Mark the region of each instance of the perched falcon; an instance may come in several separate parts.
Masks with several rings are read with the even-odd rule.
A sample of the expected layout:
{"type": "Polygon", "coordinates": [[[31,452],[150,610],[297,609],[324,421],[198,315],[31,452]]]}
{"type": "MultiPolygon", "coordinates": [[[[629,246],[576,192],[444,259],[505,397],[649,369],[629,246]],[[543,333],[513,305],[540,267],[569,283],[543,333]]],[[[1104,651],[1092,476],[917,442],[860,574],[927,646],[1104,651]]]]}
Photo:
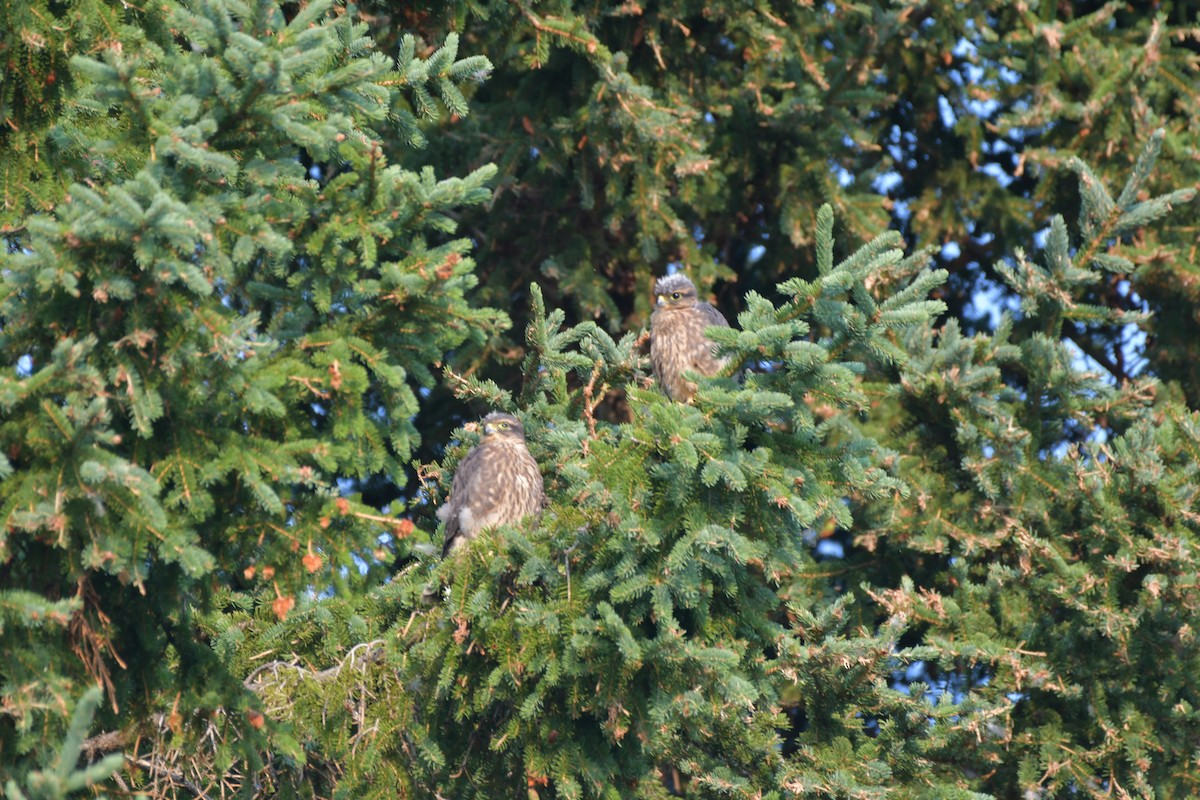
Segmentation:
{"type": "Polygon", "coordinates": [[[715,356],[715,346],[705,335],[705,329],[711,326],[730,327],[725,317],[709,303],[698,300],[696,287],[684,275],[676,274],[660,278],[655,288],[657,306],[651,317],[651,337],[650,356],[656,378],[668,396],[678,402],[690,402],[696,391],[696,384],[685,380],[683,376],[684,371],[689,369],[706,376],[716,375],[728,362],[715,356]]]}
{"type": "Polygon", "coordinates": [[[453,479],[449,501],[438,510],[437,515],[445,524],[443,558],[461,544],[473,538],[484,528],[515,523],[528,516],[540,516],[544,500],[544,483],[537,464],[526,447],[524,427],[517,417],[494,411],[482,419],[483,438],[460,462],[453,479]]]}

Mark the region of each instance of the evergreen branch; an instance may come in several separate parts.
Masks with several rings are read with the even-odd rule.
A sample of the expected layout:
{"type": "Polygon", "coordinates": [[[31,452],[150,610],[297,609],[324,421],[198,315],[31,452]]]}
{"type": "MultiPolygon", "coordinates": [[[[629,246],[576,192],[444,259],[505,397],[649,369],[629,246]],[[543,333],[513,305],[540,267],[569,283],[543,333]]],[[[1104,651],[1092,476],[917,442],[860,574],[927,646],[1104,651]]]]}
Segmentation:
{"type": "Polygon", "coordinates": [[[9,800],[59,800],[73,793],[88,789],[109,778],[123,763],[125,757],[120,754],[111,754],[82,768],[77,767],[80,755],[84,751],[86,731],[91,724],[96,710],[102,698],[102,691],[97,687],[91,687],[78,701],[68,730],[50,770],[32,771],[25,778],[24,790],[11,778],[6,784],[6,794],[9,800]]]}
{"type": "Polygon", "coordinates": [[[834,218],[832,208],[827,202],[821,206],[818,212],[816,237],[817,249],[817,261],[818,273],[822,276],[828,275],[833,270],[833,230],[834,218]]]}
{"type": "Polygon", "coordinates": [[[522,14],[534,29],[539,37],[544,33],[565,40],[590,55],[597,56],[603,63],[611,60],[611,55],[595,36],[585,29],[581,18],[566,20],[550,17],[540,17],[527,8],[521,8],[522,14]]]}
{"type": "MultiPolygon", "coordinates": [[[[1161,149],[1165,134],[1165,129],[1159,128],[1154,130],[1139,154],[1130,177],[1126,182],[1117,201],[1117,205],[1122,212],[1127,212],[1133,208],[1136,203],[1137,197],[1142,188],[1151,175],[1161,149]]],[[[1156,29],[1158,28],[1156,19],[1156,29]]]]}

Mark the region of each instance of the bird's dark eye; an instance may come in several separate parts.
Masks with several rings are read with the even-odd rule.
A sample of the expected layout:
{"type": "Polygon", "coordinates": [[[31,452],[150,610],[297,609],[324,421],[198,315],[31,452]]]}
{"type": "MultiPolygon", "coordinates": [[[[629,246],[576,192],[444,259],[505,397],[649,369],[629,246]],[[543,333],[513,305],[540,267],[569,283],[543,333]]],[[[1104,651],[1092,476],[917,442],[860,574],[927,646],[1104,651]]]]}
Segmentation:
{"type": "Polygon", "coordinates": [[[500,422],[499,424],[498,422],[498,427],[502,430],[506,430],[510,428],[510,423],[506,422],[500,422]]]}
{"type": "Polygon", "coordinates": [[[680,299],[681,296],[679,292],[673,292],[671,296],[672,296],[672,298],[676,300],[680,299]]]}

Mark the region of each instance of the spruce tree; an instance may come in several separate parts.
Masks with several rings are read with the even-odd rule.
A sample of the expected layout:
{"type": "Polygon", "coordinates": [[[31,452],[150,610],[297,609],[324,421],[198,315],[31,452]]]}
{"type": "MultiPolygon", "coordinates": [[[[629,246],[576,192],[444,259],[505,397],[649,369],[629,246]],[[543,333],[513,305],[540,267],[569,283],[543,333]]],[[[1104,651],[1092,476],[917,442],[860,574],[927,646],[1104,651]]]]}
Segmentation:
{"type": "Polygon", "coordinates": [[[78,763],[87,733],[102,695],[99,688],[94,687],[86,692],[77,705],[61,750],[50,770],[32,772],[24,776],[24,788],[11,778],[6,781],[5,796],[9,800],[58,800],[76,792],[87,789],[106,779],[122,765],[123,757],[119,754],[112,754],[89,764],[84,768],[79,768],[78,763]]]}
{"type": "Polygon", "coordinates": [[[0,379],[0,635],[3,646],[0,758],[23,775],[64,730],[74,697],[90,682],[105,689],[103,724],[126,731],[132,743],[156,714],[175,735],[212,724],[257,734],[255,699],[195,629],[194,615],[212,610],[229,586],[239,590],[236,603],[262,604],[279,620],[314,586],[353,594],[361,563],[377,564],[381,535],[402,551],[406,522],[341,495],[338,481],[402,474],[420,437],[412,420],[446,353],[508,326],[503,312],[469,305],[464,296],[476,284],[467,240],[453,236],[455,208],[486,200],[489,168],[440,181],[431,167],[415,173],[390,163],[390,143],[419,141],[416,119],[441,102],[465,114],[463,94],[490,69],[484,57],[457,58],[457,37],[422,59],[409,38],[394,60],[374,51],[360,23],[320,2],[286,15],[278,5],[217,1],[170,7],[163,36],[135,50],[116,47],[72,60],[77,87],[69,126],[101,165],[94,180],[74,184],[52,215],[32,216],[8,241],[0,288],[0,343],[8,370],[0,379]]]}
{"type": "Polygon", "coordinates": [[[0,590],[0,761],[10,799],[105,789],[161,797],[1186,797],[1194,794],[1199,424],[1188,327],[1194,254],[1194,76],[1187,3],[1163,3],[1156,18],[1117,5],[972,3],[943,7],[571,3],[344,5],[195,0],[147,7],[37,5],[2,42],[29,70],[0,93],[18,124],[5,130],[5,253],[0,270],[0,590]],[[503,526],[441,560],[436,510],[477,433],[472,419],[493,408],[521,415],[551,500],[539,526],[503,526]],[[710,334],[738,368],[702,384],[694,404],[670,403],[650,378],[644,348],[652,276],[683,268],[736,324],[710,334]]]}
{"type": "Polygon", "coordinates": [[[1062,334],[1075,323],[1114,328],[1147,323],[1146,316],[1091,304],[1094,286],[1133,269],[1118,241],[1195,197],[1192,188],[1149,198],[1142,192],[1163,139],[1161,131],[1148,142],[1118,196],[1083,163],[1072,163],[1081,183],[1080,240],[1072,242],[1062,217],[1055,218],[1039,258],[1020,252],[996,268],[1023,300],[1016,320],[1007,316],[993,336],[964,336],[956,321],[908,340],[912,358],[888,393],[900,411],[901,475],[920,503],[873,503],[864,557],[883,607],[903,609],[923,620],[925,640],[943,650],[929,674],[947,690],[1012,704],[981,743],[989,774],[981,786],[995,796],[1187,797],[1200,791],[1193,763],[1198,726],[1193,680],[1200,653],[1193,631],[1197,623],[1196,509],[1200,419],[1152,377],[1118,384],[1099,372],[1079,368],[1081,355],[1062,334]]]}
{"type": "MultiPolygon", "coordinates": [[[[813,238],[817,208],[830,202],[849,241],[864,242],[890,228],[902,232],[908,248],[934,247],[931,258],[951,274],[939,295],[969,332],[990,329],[993,303],[1017,302],[993,265],[1031,243],[1057,213],[1074,225],[1080,196],[1067,162],[1077,156],[1112,185],[1122,185],[1150,133],[1165,129],[1159,169],[1145,188],[1154,195],[1200,183],[1194,133],[1200,126],[1195,2],[1172,0],[1156,3],[982,1],[918,6],[859,2],[722,4],[699,0],[653,3],[441,3],[401,10],[368,0],[372,30],[382,42],[414,29],[434,41],[450,30],[463,32],[497,67],[475,99],[471,117],[429,140],[433,158],[463,170],[494,162],[499,170],[494,209],[468,211],[486,274],[483,297],[499,305],[517,296],[516,313],[530,307],[522,292],[533,269],[550,305],[565,309],[570,322],[594,319],[614,333],[648,325],[652,281],[668,263],[681,264],[730,316],[749,290],[767,294],[788,277],[815,277],[813,238]]],[[[1143,355],[1165,379],[1176,380],[1194,408],[1200,400],[1195,308],[1200,307],[1195,270],[1198,209],[1182,206],[1170,224],[1140,230],[1126,279],[1095,285],[1091,302],[1132,311],[1148,303],[1156,345],[1143,355]]],[[[1121,381],[1144,366],[1099,330],[1083,326],[1066,334],[1121,381]]],[[[494,344],[498,355],[520,347],[521,317],[512,339],[494,344]]],[[[487,375],[503,384],[514,374],[507,359],[487,375]]]]}

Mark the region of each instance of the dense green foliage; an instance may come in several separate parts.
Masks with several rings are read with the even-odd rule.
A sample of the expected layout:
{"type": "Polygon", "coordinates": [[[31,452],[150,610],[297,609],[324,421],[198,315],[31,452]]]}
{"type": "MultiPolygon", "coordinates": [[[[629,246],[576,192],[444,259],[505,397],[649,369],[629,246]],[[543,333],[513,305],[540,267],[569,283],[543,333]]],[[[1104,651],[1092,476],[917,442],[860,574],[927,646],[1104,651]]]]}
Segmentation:
{"type": "Polygon", "coordinates": [[[121,754],[111,754],[80,767],[79,763],[85,741],[97,707],[103,695],[97,687],[86,691],[77,705],[60,753],[49,770],[34,770],[24,776],[24,789],[11,777],[6,783],[5,795],[8,800],[52,800],[89,788],[106,779],[122,766],[124,759],[121,754]]]}
{"type": "Polygon", "coordinates": [[[411,420],[445,350],[489,337],[509,324],[501,312],[468,306],[463,294],[475,284],[467,240],[451,238],[453,209],[487,199],[488,168],[445,180],[390,164],[371,125],[389,125],[412,94],[459,97],[457,85],[479,79],[489,66],[482,56],[456,60],[454,41],[421,62],[408,49],[397,64],[372,50],[361,26],[315,5],[287,21],[278,8],[215,5],[175,9],[169,23],[190,38],[74,60],[79,88],[75,116],[117,114],[123,129],[119,143],[88,142],[108,181],[73,185],[53,216],[31,216],[4,263],[0,342],[9,366],[0,386],[0,452],[4,650],[5,754],[9,760],[44,740],[86,676],[108,689],[113,713],[141,718],[177,694],[182,708],[240,707],[240,677],[226,673],[195,635],[191,614],[207,609],[222,586],[269,588],[282,613],[311,582],[341,584],[344,570],[373,557],[380,533],[399,523],[337,494],[337,480],[402,473],[420,438],[411,420]],[[304,161],[324,163],[318,180],[304,161]]]}
{"type": "Polygon", "coordinates": [[[58,798],[94,785],[155,796],[408,797],[1189,797],[1198,794],[1200,452],[1197,225],[1197,10],[1186,2],[1158,3],[1156,15],[1114,4],[901,4],[477,2],[342,5],[208,0],[154,4],[1,2],[5,59],[0,296],[0,765],[6,796],[58,798]],[[493,407],[520,413],[552,500],[540,525],[489,532],[442,563],[435,511],[477,433],[470,420],[493,407]],[[703,382],[694,404],[672,404],[649,377],[644,348],[653,276],[686,270],[735,323],[711,335],[741,368],[703,382]]]}
{"type": "MultiPolygon", "coordinates": [[[[993,265],[1031,243],[1057,213],[1074,225],[1080,202],[1069,159],[1079,157],[1111,185],[1122,185],[1152,130],[1166,130],[1159,168],[1143,188],[1153,195],[1200,184],[1196,134],[1200,127],[1198,5],[1188,0],[1148,4],[1115,2],[721,3],[704,0],[612,3],[559,1],[429,3],[397,13],[389,3],[368,3],[381,43],[417,26],[435,40],[452,29],[497,66],[472,103],[472,115],[431,138],[428,156],[461,172],[490,161],[499,167],[494,205],[471,215],[487,300],[500,304],[525,288],[534,269],[550,305],[621,331],[648,325],[651,281],[669,261],[685,265],[727,312],[742,309],[746,292],[771,293],[776,283],[798,274],[813,277],[815,211],[828,201],[849,241],[863,242],[889,228],[902,232],[908,248],[933,247],[933,263],[951,274],[939,295],[971,331],[989,322],[976,298],[1004,286],[993,265]]],[[[1195,272],[1200,206],[1180,208],[1170,225],[1143,228],[1129,245],[1131,287],[1114,280],[1092,287],[1092,302],[1128,310],[1150,303],[1155,346],[1143,353],[1162,377],[1179,379],[1193,406],[1200,402],[1200,353],[1191,331],[1200,321],[1200,276],[1195,272]]],[[[1115,347],[1103,331],[1081,323],[1063,332],[1121,381],[1142,364],[1115,347]]],[[[512,370],[493,372],[502,384],[512,370]]]]}

